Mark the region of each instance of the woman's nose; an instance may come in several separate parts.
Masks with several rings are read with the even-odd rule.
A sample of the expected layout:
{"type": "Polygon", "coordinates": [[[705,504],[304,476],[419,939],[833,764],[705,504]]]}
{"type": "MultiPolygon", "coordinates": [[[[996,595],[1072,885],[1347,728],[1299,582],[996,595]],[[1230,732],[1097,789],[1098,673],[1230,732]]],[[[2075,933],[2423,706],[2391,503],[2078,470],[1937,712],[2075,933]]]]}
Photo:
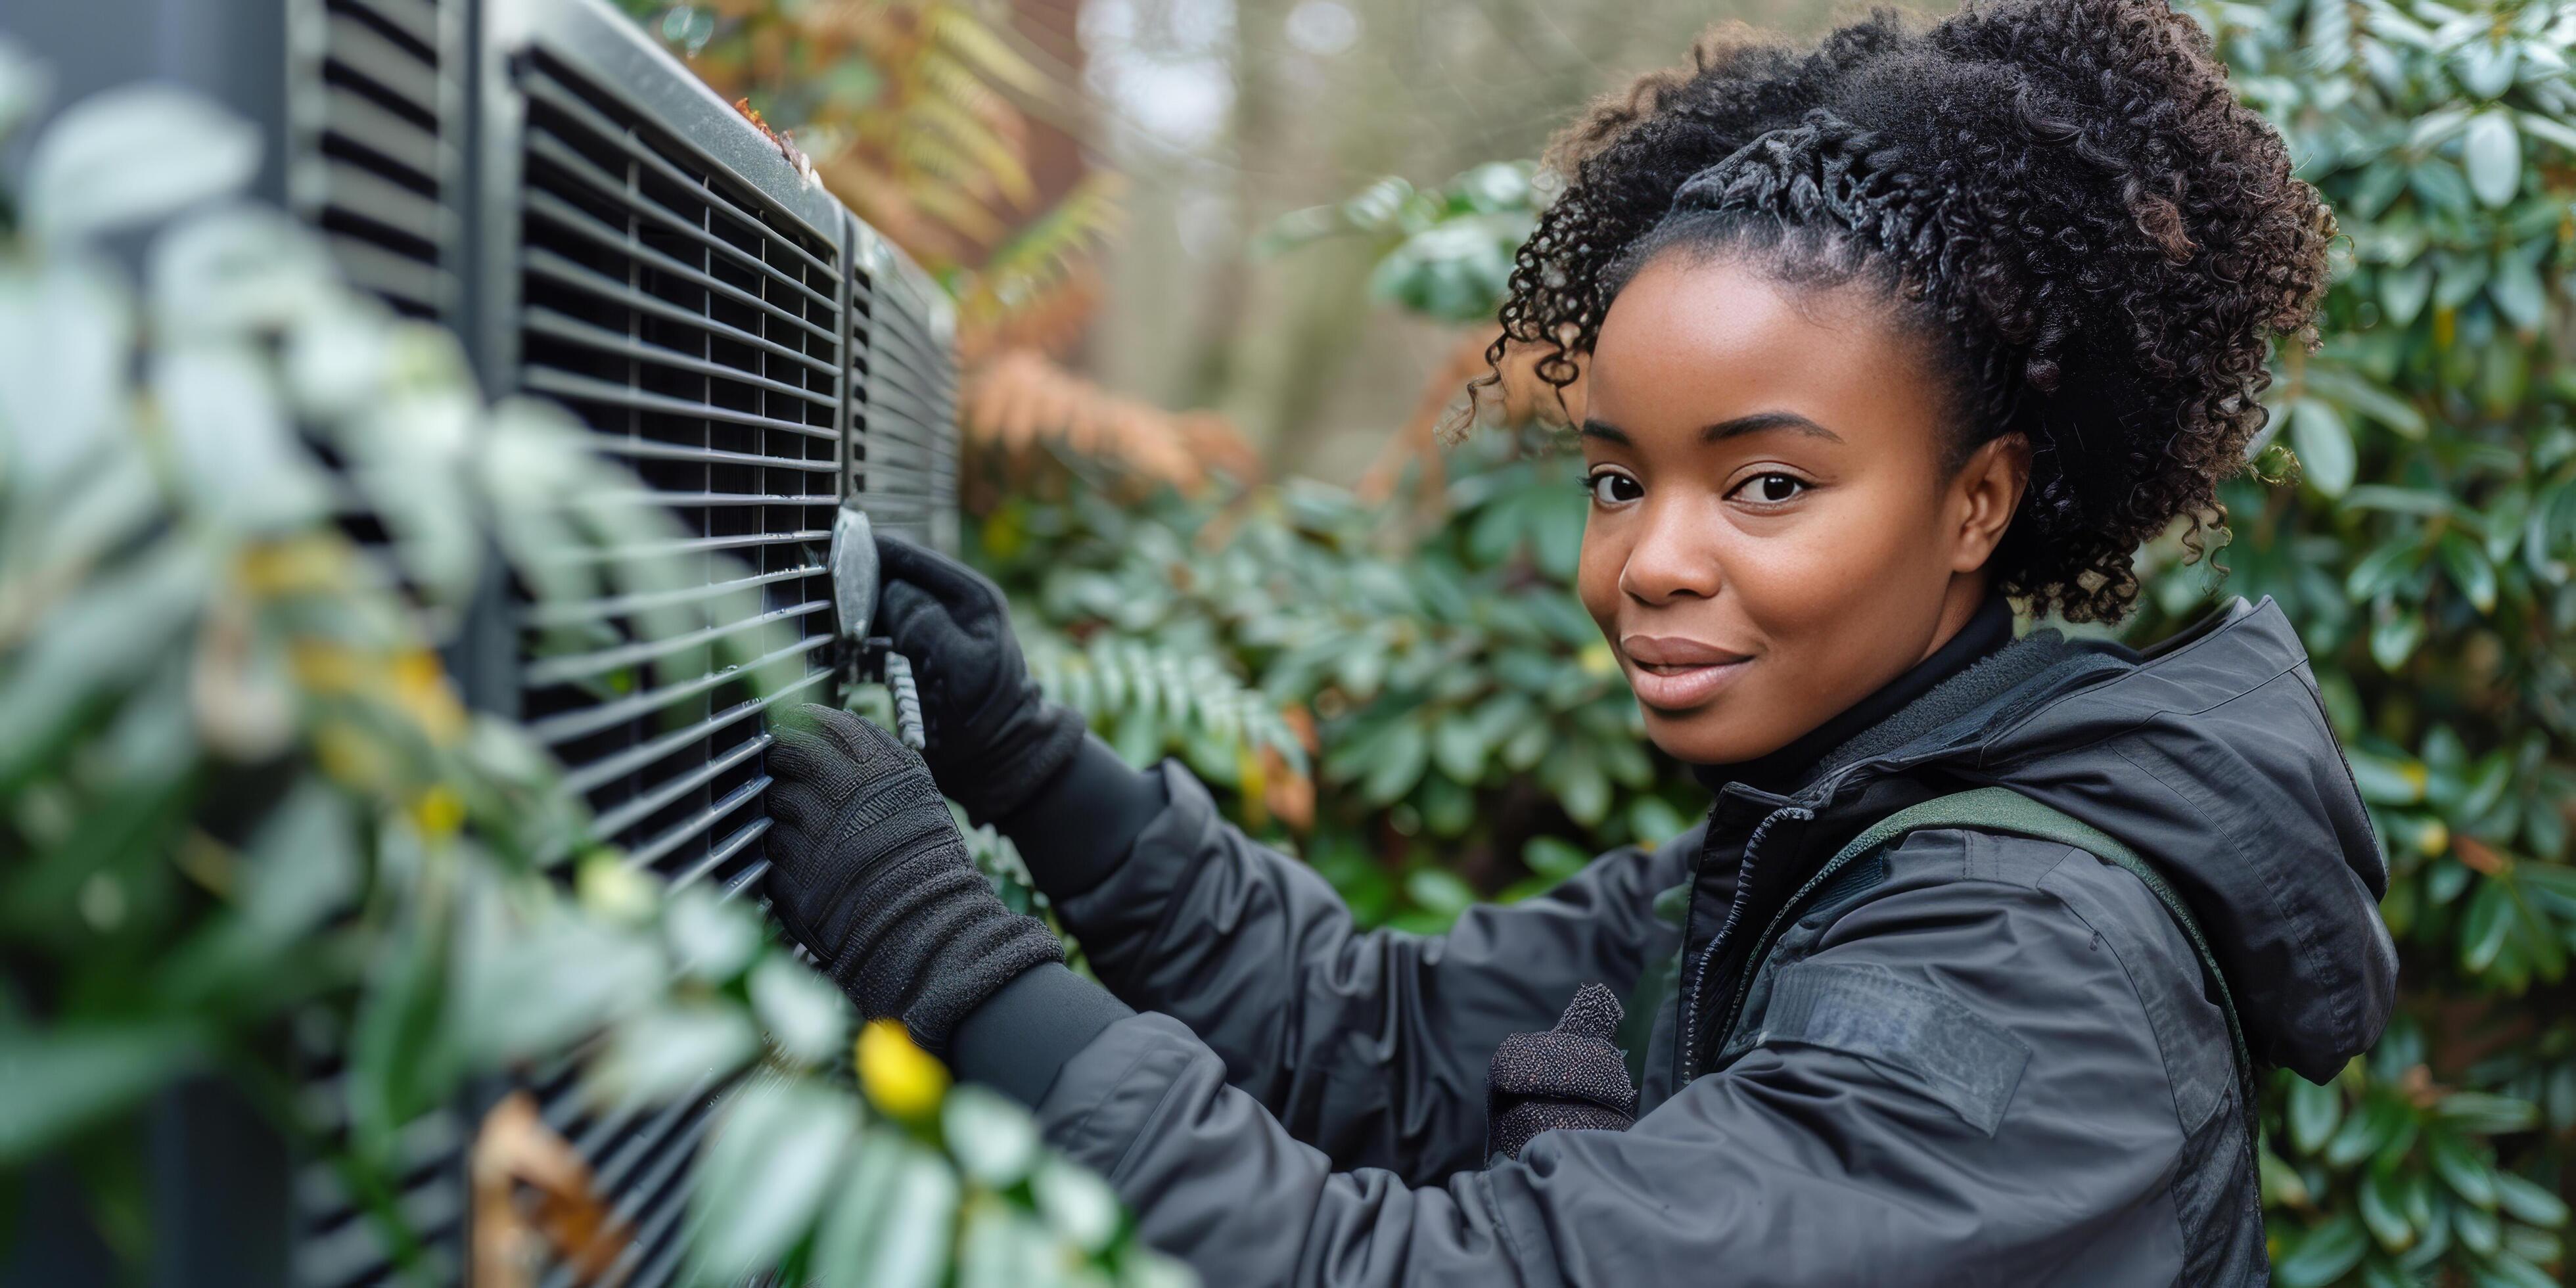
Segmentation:
{"type": "Polygon", "coordinates": [[[1717,549],[1707,538],[1711,518],[1677,512],[1682,508],[1668,505],[1651,507],[1642,515],[1643,525],[1623,564],[1620,580],[1621,591],[1639,602],[1656,606],[1681,598],[1715,598],[1723,579],[1717,549]]]}

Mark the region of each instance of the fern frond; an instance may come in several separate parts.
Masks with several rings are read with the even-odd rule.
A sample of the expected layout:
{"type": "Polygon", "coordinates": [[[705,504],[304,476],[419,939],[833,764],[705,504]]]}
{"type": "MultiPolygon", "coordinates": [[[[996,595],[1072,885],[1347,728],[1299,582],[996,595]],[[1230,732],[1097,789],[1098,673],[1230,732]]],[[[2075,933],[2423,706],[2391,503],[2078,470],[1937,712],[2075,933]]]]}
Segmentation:
{"type": "Polygon", "coordinates": [[[1143,480],[1194,493],[1205,485],[1210,466],[1242,479],[1258,477],[1259,457],[1226,420],[1213,412],[1173,412],[1116,394],[1061,368],[1033,350],[1008,351],[980,365],[970,376],[960,398],[960,421],[969,437],[1023,455],[1046,443],[1059,443],[1077,454],[1117,464],[1143,480]]]}
{"type": "Polygon", "coordinates": [[[922,21],[934,42],[948,49],[990,79],[1033,96],[1047,96],[1053,87],[1042,72],[1003,40],[975,13],[955,3],[932,3],[922,9],[922,21]]]}
{"type": "Polygon", "coordinates": [[[1272,801],[1311,772],[1306,753],[1285,716],[1267,695],[1245,683],[1216,654],[1103,631],[1080,645],[1051,631],[1026,642],[1030,672],[1050,698],[1076,710],[1131,763],[1145,765],[1165,755],[1180,755],[1204,780],[1232,783],[1250,803],[1272,801]]]}
{"type": "Polygon", "coordinates": [[[926,96],[907,113],[906,125],[913,130],[941,134],[986,175],[1013,205],[1026,206],[1034,197],[1034,184],[1017,147],[989,122],[964,105],[939,96],[926,96]]]}

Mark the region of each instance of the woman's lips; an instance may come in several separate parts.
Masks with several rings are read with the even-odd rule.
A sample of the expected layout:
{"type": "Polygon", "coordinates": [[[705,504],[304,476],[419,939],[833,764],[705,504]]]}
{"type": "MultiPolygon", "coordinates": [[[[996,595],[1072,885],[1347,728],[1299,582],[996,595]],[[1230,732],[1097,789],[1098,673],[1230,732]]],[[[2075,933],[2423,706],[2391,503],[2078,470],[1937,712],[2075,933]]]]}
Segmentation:
{"type": "Polygon", "coordinates": [[[1729,685],[1748,667],[1751,657],[1699,641],[1673,637],[1627,636],[1620,639],[1620,649],[1629,666],[1629,679],[1638,699],[1647,707],[1670,711],[1685,710],[1705,703],[1729,685]]]}

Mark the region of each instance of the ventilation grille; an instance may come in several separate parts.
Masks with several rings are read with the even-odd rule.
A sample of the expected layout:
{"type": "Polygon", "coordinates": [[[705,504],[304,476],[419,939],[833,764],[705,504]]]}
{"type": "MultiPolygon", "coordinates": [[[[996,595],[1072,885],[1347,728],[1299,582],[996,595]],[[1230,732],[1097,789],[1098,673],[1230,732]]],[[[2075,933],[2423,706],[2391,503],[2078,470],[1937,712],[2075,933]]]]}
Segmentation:
{"type": "Polygon", "coordinates": [[[936,334],[926,310],[903,306],[903,284],[861,271],[852,275],[852,458],[850,490],[876,527],[942,547],[953,543],[957,461],[954,364],[947,338],[936,334]]]}
{"type": "MultiPolygon", "coordinates": [[[[319,232],[345,276],[407,316],[452,319],[457,303],[455,264],[458,235],[461,0],[289,0],[287,198],[296,213],[319,232]]],[[[308,1152],[299,1158],[292,1182],[291,1274],[300,1288],[372,1288],[398,1279],[383,1233],[330,1167],[308,1152]]],[[[440,1109],[406,1126],[396,1142],[400,1185],[393,1199],[408,1228],[420,1238],[433,1277],[452,1281],[463,1261],[466,1215],[464,1119],[452,1109],[440,1109]]],[[[345,1134],[346,1074],[337,1043],[309,1034],[300,1044],[307,1118],[328,1139],[345,1134]]],[[[345,515],[350,534],[372,544],[384,536],[373,515],[345,515]]]]}
{"type": "Polygon", "coordinates": [[[351,280],[409,315],[441,319],[452,314],[457,297],[454,263],[459,132],[452,124],[463,96],[457,80],[458,0],[298,0],[291,12],[303,46],[319,56],[299,61],[290,99],[296,129],[289,178],[290,203],[322,231],[337,261],[351,280]]]}
{"type": "Polygon", "coordinates": [[[841,461],[838,425],[841,331],[834,250],[781,226],[753,191],[716,175],[611,99],[539,59],[522,70],[526,110],[520,387],[561,400],[589,425],[598,449],[625,460],[688,531],[678,555],[698,562],[701,589],[552,606],[536,626],[587,633],[594,647],[527,658],[522,675],[523,713],[597,813],[600,834],[678,885],[737,877],[757,855],[763,829],[760,706],[744,673],[722,669],[718,647],[767,636],[758,672],[794,691],[819,685],[833,624],[825,558],[841,461]],[[639,638],[630,614],[677,601],[719,602],[732,594],[760,608],[668,640],[639,638]]]}
{"type": "MultiPolygon", "coordinates": [[[[834,623],[826,558],[841,469],[843,328],[839,253],[610,93],[540,55],[516,68],[525,113],[520,202],[520,388],[559,400],[587,425],[598,450],[624,461],[686,531],[675,547],[617,553],[693,560],[694,576],[684,587],[551,606],[522,620],[521,713],[595,811],[598,834],[678,888],[703,882],[739,892],[763,871],[765,706],[823,696],[834,623]],[[714,610],[687,633],[657,637],[639,628],[636,614],[669,606],[714,610]]],[[[536,1087],[545,1119],[590,1161],[617,1217],[634,1233],[617,1272],[631,1288],[653,1288],[677,1274],[688,1158],[707,1126],[706,1098],[624,1115],[592,1112],[565,1074],[536,1087]]]]}
{"type": "MultiPolygon", "coordinates": [[[[399,1282],[378,1222],[352,1198],[335,1169],[310,1154],[299,1157],[291,1184],[296,1226],[290,1268],[295,1282],[303,1288],[374,1288],[399,1282]]],[[[393,1200],[408,1229],[421,1240],[430,1279],[454,1283],[463,1260],[467,1211],[464,1160],[467,1145],[465,1119],[453,1109],[441,1108],[412,1121],[395,1138],[400,1186],[393,1200]]],[[[306,1120],[329,1138],[346,1133],[346,1069],[337,1051],[340,1044],[309,1041],[302,1045],[307,1058],[303,1088],[306,1120]]]]}

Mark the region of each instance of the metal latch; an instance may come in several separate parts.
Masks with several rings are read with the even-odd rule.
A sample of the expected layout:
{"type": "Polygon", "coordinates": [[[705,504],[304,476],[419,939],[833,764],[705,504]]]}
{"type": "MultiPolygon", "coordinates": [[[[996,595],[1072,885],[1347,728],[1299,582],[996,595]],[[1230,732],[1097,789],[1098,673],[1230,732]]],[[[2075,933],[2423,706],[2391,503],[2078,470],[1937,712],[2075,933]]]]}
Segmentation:
{"type": "Polygon", "coordinates": [[[880,586],[881,566],[869,518],[855,506],[843,505],[834,522],[829,563],[844,655],[845,678],[853,682],[882,682],[892,694],[897,737],[916,752],[926,748],[926,732],[911,662],[893,649],[889,638],[869,634],[880,586]]]}

